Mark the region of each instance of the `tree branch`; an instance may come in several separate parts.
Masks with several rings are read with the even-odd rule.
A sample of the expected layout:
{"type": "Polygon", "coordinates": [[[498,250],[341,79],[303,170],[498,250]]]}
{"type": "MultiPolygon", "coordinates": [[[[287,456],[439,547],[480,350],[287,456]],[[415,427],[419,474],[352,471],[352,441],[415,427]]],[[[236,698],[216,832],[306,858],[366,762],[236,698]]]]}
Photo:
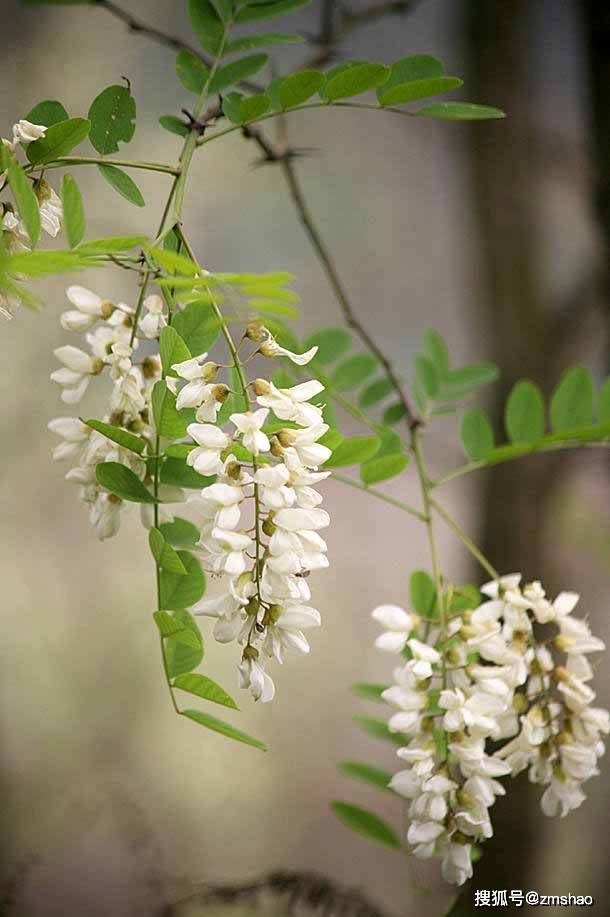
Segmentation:
{"type": "Polygon", "coordinates": [[[268,895],[286,905],[290,911],[299,906],[314,912],[321,912],[326,917],[336,914],[342,917],[387,917],[359,890],[347,888],[327,878],[313,873],[287,872],[275,872],[246,883],[205,886],[177,902],[164,908],[160,917],[177,917],[187,906],[198,905],[202,907],[229,905],[256,906],[263,895],[268,895]]]}

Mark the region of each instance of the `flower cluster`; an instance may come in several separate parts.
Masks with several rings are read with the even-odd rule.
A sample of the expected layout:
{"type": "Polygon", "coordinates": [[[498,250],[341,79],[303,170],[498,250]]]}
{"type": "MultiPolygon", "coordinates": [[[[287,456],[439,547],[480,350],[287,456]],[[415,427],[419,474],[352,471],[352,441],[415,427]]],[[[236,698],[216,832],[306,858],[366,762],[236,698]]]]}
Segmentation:
{"type": "MultiPolygon", "coordinates": [[[[33,185],[39,206],[41,228],[54,239],[61,230],[63,215],[61,199],[44,178],[38,178],[33,185]]],[[[0,234],[7,251],[14,254],[30,250],[29,238],[18,212],[9,204],[0,204],[0,234]]],[[[21,145],[33,142],[45,136],[47,128],[42,125],[36,125],[24,119],[13,125],[13,140],[2,138],[0,142],[13,153],[21,145]]],[[[17,303],[4,294],[0,294],[0,316],[11,319],[17,303]]],[[[0,175],[0,186],[4,176],[0,175]]]]}
{"type": "MultiPolygon", "coordinates": [[[[71,405],[79,403],[93,379],[107,372],[112,383],[108,412],[103,417],[104,422],[140,435],[149,442],[153,441],[151,395],[155,382],[161,378],[161,365],[158,355],[146,355],[137,366],[133,361],[133,354],[138,345],[138,339],[133,337],[134,310],[123,303],[114,303],[80,286],[71,286],[66,293],[72,308],[61,314],[60,322],[65,331],[84,333],[86,350],[67,344],[54,351],[62,366],[51,374],[51,379],[60,386],[62,402],[71,405]]],[[[54,452],[54,459],[70,460],[74,463],[65,479],[78,483],[81,500],[89,507],[90,521],[101,540],[115,535],[119,528],[121,511],[126,506],[121,499],[103,489],[96,480],[96,464],[106,461],[119,462],[127,466],[143,480],[146,474],[146,464],[138,455],[118,445],[73,417],[60,417],[50,422],[49,429],[62,440],[54,452]]],[[[159,297],[153,294],[145,301],[155,310],[159,297]]],[[[143,522],[148,525],[152,524],[147,506],[143,511],[143,522]]],[[[179,500],[182,492],[173,495],[179,500]]]]}
{"type": "Polygon", "coordinates": [[[604,642],[592,636],[586,621],[570,617],[579,596],[565,591],[550,603],[538,581],[520,588],[521,576],[515,573],[484,585],[481,590],[487,599],[477,607],[451,613],[451,603],[441,626],[438,619],[427,622],[395,605],[376,607],[372,615],[385,629],[375,643],[380,649],[406,656],[406,662],[394,671],[394,684],[382,693],[385,700],[398,710],[388,719],[389,730],[405,734],[405,745],[396,753],[408,766],[393,776],[390,787],[410,801],[407,841],[418,858],[440,857],[444,879],[460,885],[472,875],[472,847],[493,835],[489,809],[505,789],[498,778],[516,774],[528,767],[531,781],[546,785],[541,808],[546,815],[565,814],[583,801],[582,783],[597,773],[596,761],[604,750],[601,734],[610,731],[609,712],[590,706],[596,696],[587,683],[593,677],[587,654],[604,649],[604,642]],[[566,656],[565,664],[557,664],[556,652],[566,656]],[[503,743],[490,753],[489,742],[503,743]]]}
{"type": "MultiPolygon", "coordinates": [[[[187,462],[202,475],[216,475],[216,481],[188,500],[200,520],[201,531],[199,544],[207,570],[227,578],[226,588],[219,597],[203,600],[191,610],[215,618],[214,636],[222,644],[236,640],[244,646],[238,667],[240,687],[249,689],[256,700],[271,701],[275,692],[274,683],[265,669],[267,659],[273,657],[281,664],[285,653],[307,654],[310,647],[303,631],[320,625],[320,612],[309,604],[311,595],[307,580],[309,573],[327,566],[327,546],[319,532],[329,524],[329,516],[320,506],[322,498],[314,487],[330,473],[317,470],[330,457],[330,450],[319,441],[329,428],[322,420],[322,409],[310,401],[324,389],[316,379],[283,389],[262,378],[251,383],[256,410],[248,394],[248,410],[231,413],[229,433],[216,423],[218,411],[229,395],[228,386],[216,382],[218,367],[204,354],[173,366],[178,378],[186,381],[177,394],[177,407],[196,408],[196,421],[186,430],[197,446],[189,453],[187,462]],[[275,416],[274,433],[267,427],[271,410],[275,416]]],[[[301,366],[315,356],[316,349],[299,355],[281,348],[263,328],[266,336],[256,351],[268,356],[285,355],[301,366]]]]}

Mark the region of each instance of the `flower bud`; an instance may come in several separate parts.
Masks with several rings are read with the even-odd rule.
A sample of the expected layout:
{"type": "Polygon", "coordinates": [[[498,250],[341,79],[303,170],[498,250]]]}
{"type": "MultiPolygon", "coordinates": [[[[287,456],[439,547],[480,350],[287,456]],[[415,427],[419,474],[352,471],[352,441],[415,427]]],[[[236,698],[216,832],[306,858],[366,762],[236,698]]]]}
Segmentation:
{"type": "Polygon", "coordinates": [[[109,300],[105,300],[100,304],[101,316],[105,321],[111,316],[116,309],[115,304],[109,300]]]}
{"type": "Polygon", "coordinates": [[[253,392],[258,396],[264,395],[268,394],[271,390],[271,386],[269,382],[261,378],[257,378],[252,384],[253,392]]]}
{"type": "Polygon", "coordinates": [[[271,516],[268,516],[264,521],[262,525],[262,530],[264,534],[270,537],[276,532],[277,527],[273,522],[271,516]]]}
{"type": "Polygon", "coordinates": [[[224,384],[215,384],[212,389],[212,396],[216,402],[221,404],[225,403],[230,393],[230,389],[224,384]]]}
{"type": "Polygon", "coordinates": [[[249,323],[246,328],[245,336],[250,340],[254,342],[261,342],[268,332],[267,331],[260,321],[255,320],[249,323]]]}
{"type": "Polygon", "coordinates": [[[98,357],[91,358],[91,362],[90,375],[99,375],[103,371],[105,363],[98,357]]]}
{"type": "Polygon", "coordinates": [[[283,454],[283,449],[281,445],[277,436],[274,435],[270,437],[270,452],[274,457],[281,458],[283,454]]]}
{"type": "Polygon", "coordinates": [[[289,447],[293,445],[295,441],[296,437],[294,431],[290,429],[281,429],[277,434],[277,438],[282,447],[289,447]]]}
{"type": "Polygon", "coordinates": [[[527,712],[528,707],[528,701],[526,696],[522,693],[514,693],[512,704],[514,711],[519,714],[527,712]]]}
{"type": "Polygon", "coordinates": [[[160,365],[158,357],[152,355],[148,355],[143,359],[142,366],[142,373],[145,379],[151,379],[159,375],[160,369],[160,365]]]}
{"type": "Polygon", "coordinates": [[[210,382],[216,377],[218,370],[218,365],[214,362],[210,361],[205,363],[201,367],[201,377],[204,382],[210,382]]]}
{"type": "Polygon", "coordinates": [[[242,655],[242,660],[257,660],[259,655],[258,651],[254,646],[248,645],[244,647],[242,655]]]}

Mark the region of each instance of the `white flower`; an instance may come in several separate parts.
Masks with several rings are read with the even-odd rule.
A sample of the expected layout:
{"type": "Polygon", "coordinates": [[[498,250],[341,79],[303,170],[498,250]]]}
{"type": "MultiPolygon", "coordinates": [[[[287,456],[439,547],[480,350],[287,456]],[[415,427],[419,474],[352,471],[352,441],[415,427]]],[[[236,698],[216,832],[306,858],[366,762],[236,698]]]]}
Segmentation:
{"type": "Polygon", "coordinates": [[[61,314],[60,322],[63,329],[69,331],[82,332],[88,330],[99,320],[103,318],[109,318],[115,308],[113,304],[104,300],[92,291],[77,285],[71,285],[66,292],[67,298],[75,308],[61,314]]]}
{"type": "Polygon", "coordinates": [[[267,339],[261,345],[259,349],[260,353],[267,357],[284,356],[288,358],[297,365],[303,366],[310,362],[315,356],[318,350],[317,346],[313,347],[304,353],[298,354],[280,346],[270,333],[267,339]]]}
{"type": "Polygon", "coordinates": [[[48,423],[48,429],[63,440],[53,451],[53,460],[73,459],[81,452],[91,433],[91,429],[79,419],[75,417],[58,417],[48,423]]]}
{"type": "Polygon", "coordinates": [[[272,383],[257,379],[254,385],[258,403],[263,406],[272,409],[275,415],[282,420],[294,422],[302,426],[310,426],[321,421],[322,417],[321,407],[306,403],[312,398],[324,390],[324,386],[317,380],[310,380],[288,388],[279,389],[272,383]],[[264,394],[258,394],[259,389],[264,394]]]}
{"type": "Polygon", "coordinates": [[[310,650],[309,644],[302,631],[321,626],[321,616],[317,609],[304,605],[292,605],[278,611],[278,618],[267,626],[267,633],[264,646],[268,655],[273,655],[281,664],[283,660],[283,650],[305,656],[310,650]]]}
{"type": "Polygon", "coordinates": [[[296,493],[289,485],[290,473],[286,465],[280,463],[274,466],[267,466],[258,469],[254,476],[254,480],[259,486],[260,499],[262,504],[272,510],[277,510],[292,506],[296,501],[296,493]]]}
{"type": "Polygon", "coordinates": [[[569,812],[578,808],[586,798],[579,782],[572,780],[563,780],[553,778],[544,793],[541,800],[541,808],[543,813],[550,817],[560,816],[565,817],[569,812]]]}
{"type": "Polygon", "coordinates": [[[264,703],[270,702],[273,698],[275,694],[275,687],[271,678],[264,670],[261,664],[255,659],[250,658],[242,660],[238,667],[240,688],[250,689],[252,695],[255,700],[260,700],[264,703]]]}
{"type": "Polygon", "coordinates": [[[210,599],[203,599],[191,608],[191,612],[196,615],[202,615],[212,617],[216,619],[213,632],[214,637],[220,644],[229,643],[236,639],[242,627],[244,618],[244,604],[228,592],[220,596],[210,599]]]}
{"type": "Polygon", "coordinates": [[[307,468],[315,468],[327,461],[332,453],[331,449],[317,442],[329,429],[327,424],[320,422],[299,430],[289,430],[281,431],[278,437],[282,446],[290,447],[294,450],[300,463],[307,468]]]}
{"type": "Polygon", "coordinates": [[[177,409],[198,407],[209,394],[210,388],[209,384],[216,372],[216,363],[204,362],[207,356],[207,352],[196,357],[173,365],[172,368],[180,378],[187,380],[187,384],[179,392],[176,404],[177,409]]]}
{"type": "Polygon", "coordinates": [[[45,136],[47,128],[46,126],[34,124],[24,119],[20,119],[17,123],[13,125],[13,143],[27,143],[32,142],[45,136]]]}
{"type": "Polygon", "coordinates": [[[235,426],[238,432],[242,434],[242,442],[245,448],[249,450],[253,455],[269,451],[270,447],[270,443],[266,434],[261,429],[265,422],[269,413],[268,408],[261,408],[254,412],[237,413],[230,415],[230,420],[235,426]]]}
{"type": "Polygon", "coordinates": [[[46,181],[42,180],[36,184],[35,189],[39,204],[40,217],[42,229],[54,238],[57,236],[61,229],[63,214],[63,209],[61,199],[46,181]]]}
{"type": "Polygon", "coordinates": [[[187,458],[187,464],[203,475],[212,475],[222,470],[221,452],[231,444],[231,438],[214,424],[200,424],[194,423],[187,426],[187,434],[197,443],[199,448],[192,449],[187,458]]]}
{"type": "Polygon", "coordinates": [[[472,848],[470,844],[460,844],[449,842],[446,847],[443,855],[442,866],[442,873],[443,877],[447,882],[458,885],[462,885],[466,880],[472,877],[473,873],[473,868],[471,852],[472,848]]]}
{"type": "Polygon", "coordinates": [[[54,371],[50,377],[52,381],[60,385],[62,389],[61,398],[65,403],[73,404],[79,402],[83,396],[89,384],[91,376],[97,374],[101,371],[102,365],[100,360],[71,345],[65,345],[55,350],[54,354],[63,365],[61,369],[54,371]]]}
{"type": "Polygon", "coordinates": [[[430,677],[432,673],[432,665],[440,662],[441,657],[438,651],[424,643],[414,638],[408,640],[407,644],[412,654],[412,660],[407,663],[406,668],[418,679],[425,679],[430,677]]]}
{"type": "Polygon", "coordinates": [[[164,307],[164,303],[161,297],[157,294],[151,294],[146,297],[143,302],[143,309],[146,310],[146,314],[140,318],[139,325],[140,329],[145,337],[149,339],[153,339],[158,337],[161,330],[166,326],[167,321],[163,313],[164,307]]]}
{"type": "Polygon", "coordinates": [[[120,512],[123,502],[111,494],[103,493],[97,497],[90,510],[90,522],[96,532],[97,536],[100,540],[105,540],[117,534],[120,526],[120,512]]]}
{"type": "Polygon", "coordinates": [[[372,617],[385,628],[386,632],[377,637],[374,644],[377,648],[388,652],[401,653],[404,649],[415,623],[414,616],[397,605],[388,604],[379,606],[373,610],[372,617]]]}
{"type": "Polygon", "coordinates": [[[480,592],[492,599],[496,599],[500,597],[500,593],[508,590],[512,590],[517,588],[521,580],[521,574],[515,573],[501,576],[498,580],[493,580],[483,584],[480,588],[480,592]]]}

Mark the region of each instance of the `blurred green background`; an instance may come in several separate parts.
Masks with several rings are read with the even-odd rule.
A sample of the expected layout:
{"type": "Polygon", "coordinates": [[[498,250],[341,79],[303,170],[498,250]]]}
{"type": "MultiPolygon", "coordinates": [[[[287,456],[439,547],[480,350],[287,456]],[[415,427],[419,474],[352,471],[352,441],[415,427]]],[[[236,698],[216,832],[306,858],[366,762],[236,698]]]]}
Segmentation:
{"type": "MultiPolygon", "coordinates": [[[[12,903],[5,912],[35,917],[153,915],[200,883],[242,881],[274,869],[316,871],[361,889],[390,914],[433,916],[443,913],[451,902],[435,863],[417,864],[418,884],[401,856],[369,845],[337,823],[327,804],[336,797],[374,806],[397,826],[401,818],[396,802],[338,776],[337,761],[358,758],[394,768],[392,749],[366,738],[350,719],[365,707],[348,692],[352,682],[385,680],[392,662],[373,650],[372,608],[383,601],[406,602],[409,570],[428,566],[426,544],[417,521],[333,481],[325,485],[331,567],[311,584],[325,624],[313,637],[311,657],[291,659],[277,675],[278,698],[268,707],[244,702],[235,722],[269,743],[269,755],[231,743],[175,718],[162,680],[156,631],[150,619],[154,586],[149,553],[134,511],[115,540],[99,545],[60,466],[52,464],[46,422],[63,411],[49,374],[56,364],[51,351],[67,339],[58,324],[66,284],[53,279],[40,285],[47,307],[38,315],[24,310],[2,329],[3,472],[0,478],[1,575],[4,619],[0,673],[1,710],[2,878],[12,903]]],[[[493,359],[502,364],[503,382],[488,405],[496,410],[513,379],[529,374],[550,390],[566,364],[582,359],[601,376],[607,372],[609,331],[610,33],[606,4],[589,0],[421,0],[404,16],[388,16],[349,34],[339,54],[390,61],[410,53],[434,53],[467,82],[459,97],[506,108],[508,120],[471,125],[413,121],[371,113],[315,111],[290,118],[290,142],[314,151],[296,164],[309,203],[359,316],[403,374],[425,328],[435,326],[447,337],[456,360],[493,359]]],[[[449,485],[445,498],[453,513],[485,544],[496,567],[582,593],[581,606],[596,632],[608,639],[608,460],[602,449],[565,456],[537,457],[449,485]]],[[[130,150],[145,159],[174,162],[180,142],[157,127],[158,114],[177,112],[187,100],[175,77],[173,53],[129,31],[102,8],[23,7],[15,0],[1,0],[0,135],[42,98],[59,98],[73,115],[84,114],[97,92],[127,76],[139,105],[138,128],[130,150]]],[[[216,270],[292,270],[303,301],[302,332],[340,321],[339,309],[302,231],[278,168],[252,169],[257,149],[236,133],[199,154],[190,178],[186,221],[202,262],[216,270]]],[[[607,835],[610,771],[587,786],[590,800],[564,822],[545,820],[524,783],[493,810],[497,833],[480,864],[475,886],[595,895],[598,914],[608,913],[607,835]]],[[[165,177],[138,176],[149,207],[142,212],[117,197],[93,169],[82,174],[91,236],[151,232],[167,194],[165,177]]],[[[124,0],[122,7],[183,38],[190,37],[183,2],[124,0]]],[[[432,469],[448,469],[462,460],[451,423],[439,423],[429,436],[432,469]]],[[[118,271],[81,278],[105,296],[134,301],[131,276],[118,271]]],[[[208,641],[206,672],[229,688],[234,680],[234,652],[208,641]]],[[[440,530],[444,570],[457,579],[474,575],[468,560],[447,530],[440,530]]],[[[321,6],[315,2],[279,26],[316,35],[321,6]]],[[[419,497],[410,473],[387,488],[412,503],[419,497]]],[[[610,677],[603,662],[596,673],[599,703],[609,703],[610,677]]],[[[311,52],[306,46],[276,55],[284,70],[311,52]]]]}

